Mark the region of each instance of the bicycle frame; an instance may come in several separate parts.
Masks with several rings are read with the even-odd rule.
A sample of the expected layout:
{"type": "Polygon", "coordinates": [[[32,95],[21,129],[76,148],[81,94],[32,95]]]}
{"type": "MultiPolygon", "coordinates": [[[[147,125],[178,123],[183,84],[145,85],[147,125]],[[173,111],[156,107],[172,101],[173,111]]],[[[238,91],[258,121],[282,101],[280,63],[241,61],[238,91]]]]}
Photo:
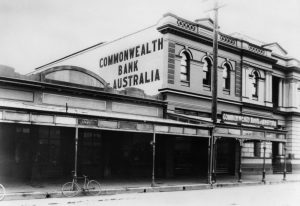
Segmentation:
{"type": "Polygon", "coordinates": [[[82,191],[88,190],[87,189],[87,185],[89,181],[90,180],[86,177],[88,176],[82,175],[84,176],[80,177],[73,175],[73,181],[72,179],[73,184],[75,183],[79,186],[82,191]],[[84,179],[83,183],[82,187],[81,184],[78,183],[78,179],[84,179]]]}
{"type": "Polygon", "coordinates": [[[80,191],[85,192],[90,192],[95,195],[96,195],[100,194],[101,190],[101,186],[100,183],[95,180],[91,180],[85,175],[79,177],[74,174],[71,182],[68,182],[62,185],[62,193],[64,196],[71,197],[78,195],[79,190],[80,191]],[[84,179],[83,182],[83,184],[79,184],[78,181],[80,179],[84,179]]]}

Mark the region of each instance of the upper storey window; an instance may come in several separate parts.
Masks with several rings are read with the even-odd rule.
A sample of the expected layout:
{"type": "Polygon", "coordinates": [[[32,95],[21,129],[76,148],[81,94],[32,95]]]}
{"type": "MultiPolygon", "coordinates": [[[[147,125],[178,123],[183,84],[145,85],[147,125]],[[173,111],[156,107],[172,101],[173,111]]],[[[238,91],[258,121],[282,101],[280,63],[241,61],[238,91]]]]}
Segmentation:
{"type": "Polygon", "coordinates": [[[208,86],[212,85],[211,84],[211,75],[212,63],[210,59],[208,58],[204,58],[203,63],[204,63],[203,68],[203,85],[208,86]]]}
{"type": "Polygon", "coordinates": [[[226,90],[230,90],[230,65],[227,63],[225,63],[223,67],[223,76],[222,81],[223,89],[226,90]]]}
{"type": "Polygon", "coordinates": [[[258,97],[259,80],[259,75],[258,71],[254,71],[253,73],[252,80],[252,95],[253,99],[257,99],[258,97]]]}
{"type": "Polygon", "coordinates": [[[190,76],[190,57],[188,53],[187,52],[183,52],[180,54],[181,58],[180,75],[181,85],[185,86],[189,86],[190,76]]]}

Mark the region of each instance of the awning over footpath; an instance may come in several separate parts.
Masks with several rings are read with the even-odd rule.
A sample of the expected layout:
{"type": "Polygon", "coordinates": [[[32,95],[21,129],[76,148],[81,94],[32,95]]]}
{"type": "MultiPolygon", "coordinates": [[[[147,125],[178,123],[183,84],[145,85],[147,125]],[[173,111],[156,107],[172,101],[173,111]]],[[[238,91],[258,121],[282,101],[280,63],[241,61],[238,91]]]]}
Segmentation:
{"type": "Polygon", "coordinates": [[[0,101],[0,107],[6,109],[0,109],[0,122],[26,124],[43,125],[54,126],[73,127],[121,131],[125,131],[147,133],[153,133],[175,135],[187,136],[210,137],[210,131],[213,126],[209,123],[200,125],[181,122],[173,120],[154,117],[130,114],[111,112],[94,110],[96,111],[73,108],[68,108],[67,113],[65,108],[51,105],[47,106],[21,102],[11,101],[0,101]]]}
{"type": "MultiPolygon", "coordinates": [[[[236,124],[230,123],[232,124],[224,123],[218,123],[216,126],[214,136],[220,138],[232,138],[247,141],[247,140],[258,141],[263,141],[282,142],[286,142],[286,136],[287,132],[286,130],[270,128],[266,127],[264,128],[260,126],[245,124],[236,124]]],[[[204,124],[208,124],[211,120],[208,118],[204,118],[202,117],[183,114],[177,114],[173,112],[168,111],[168,114],[172,115],[173,117],[177,117],[178,119],[183,118],[194,121],[198,121],[200,123],[204,124]]]]}

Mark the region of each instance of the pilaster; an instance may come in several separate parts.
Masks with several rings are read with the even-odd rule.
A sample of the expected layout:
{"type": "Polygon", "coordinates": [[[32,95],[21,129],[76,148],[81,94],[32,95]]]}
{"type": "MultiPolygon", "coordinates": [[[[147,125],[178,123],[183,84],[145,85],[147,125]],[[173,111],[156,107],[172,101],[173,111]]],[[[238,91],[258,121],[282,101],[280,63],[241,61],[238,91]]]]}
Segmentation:
{"type": "Polygon", "coordinates": [[[243,67],[242,70],[242,97],[245,98],[249,98],[249,92],[248,90],[250,89],[248,85],[249,81],[249,79],[247,77],[249,76],[248,71],[249,73],[249,68],[247,67],[243,67]]]}
{"type": "Polygon", "coordinates": [[[298,81],[294,79],[290,79],[289,82],[289,92],[288,90],[289,98],[289,102],[288,100],[289,104],[288,107],[295,108],[299,107],[298,106],[298,90],[297,92],[298,81]]]}
{"type": "Polygon", "coordinates": [[[271,107],[273,106],[272,99],[272,73],[268,71],[266,72],[265,81],[265,106],[271,107]]]}
{"type": "MultiPolygon", "coordinates": [[[[278,107],[283,107],[283,82],[282,78],[280,78],[279,83],[278,99],[278,107]]],[[[274,92],[276,92],[275,90],[274,92]]]]}

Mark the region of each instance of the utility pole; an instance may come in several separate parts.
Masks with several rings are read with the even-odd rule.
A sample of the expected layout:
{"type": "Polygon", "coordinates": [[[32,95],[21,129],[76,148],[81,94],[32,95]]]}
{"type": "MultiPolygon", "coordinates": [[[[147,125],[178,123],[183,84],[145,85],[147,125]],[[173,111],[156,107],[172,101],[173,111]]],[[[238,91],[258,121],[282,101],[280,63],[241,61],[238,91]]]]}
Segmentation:
{"type": "Polygon", "coordinates": [[[213,9],[214,11],[214,21],[213,40],[213,63],[212,82],[212,120],[214,125],[214,127],[217,122],[217,100],[218,80],[218,12],[219,8],[220,8],[218,4],[218,0],[215,0],[215,4],[213,9]]]}
{"type": "Polygon", "coordinates": [[[214,10],[214,19],[213,40],[213,61],[212,82],[212,107],[211,107],[213,127],[211,134],[211,136],[209,146],[209,156],[210,154],[209,163],[209,167],[208,183],[212,185],[212,179],[216,182],[215,167],[215,145],[216,143],[214,133],[215,135],[215,128],[217,121],[217,102],[218,80],[218,26],[218,10],[224,6],[219,6],[218,0],[214,0],[214,8],[208,11],[214,10]]]}

